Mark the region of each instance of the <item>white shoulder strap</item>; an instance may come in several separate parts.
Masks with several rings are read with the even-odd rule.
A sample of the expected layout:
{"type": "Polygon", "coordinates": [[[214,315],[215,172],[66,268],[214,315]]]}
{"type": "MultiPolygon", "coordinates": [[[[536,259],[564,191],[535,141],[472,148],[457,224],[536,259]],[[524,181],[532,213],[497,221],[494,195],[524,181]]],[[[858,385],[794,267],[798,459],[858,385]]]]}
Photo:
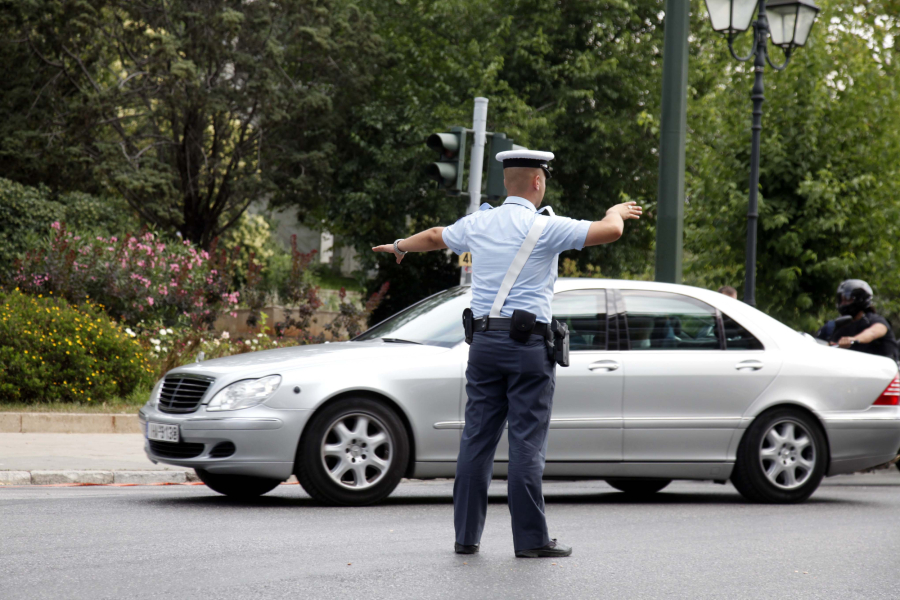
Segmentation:
{"type": "Polygon", "coordinates": [[[511,264],[503,280],[490,312],[490,317],[496,318],[501,316],[501,310],[513,286],[534,248],[550,218],[544,215],[538,215],[511,264]]]}

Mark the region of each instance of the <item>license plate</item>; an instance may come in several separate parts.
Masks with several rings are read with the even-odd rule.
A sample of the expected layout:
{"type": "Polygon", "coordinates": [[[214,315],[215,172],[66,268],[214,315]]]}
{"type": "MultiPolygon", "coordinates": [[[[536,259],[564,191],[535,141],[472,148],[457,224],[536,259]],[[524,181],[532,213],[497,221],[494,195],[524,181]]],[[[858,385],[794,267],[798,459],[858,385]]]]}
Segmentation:
{"type": "Polygon", "coordinates": [[[147,426],[147,438],[151,440],[171,442],[178,442],[180,437],[179,434],[179,426],[175,425],[149,422],[147,426]]]}

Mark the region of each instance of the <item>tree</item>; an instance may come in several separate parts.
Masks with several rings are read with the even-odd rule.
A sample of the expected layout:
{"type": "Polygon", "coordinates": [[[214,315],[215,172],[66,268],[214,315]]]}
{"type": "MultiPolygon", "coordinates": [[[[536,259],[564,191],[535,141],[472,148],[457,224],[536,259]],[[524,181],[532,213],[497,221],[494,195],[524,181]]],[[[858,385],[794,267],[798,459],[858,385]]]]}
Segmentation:
{"type": "MultiPolygon", "coordinates": [[[[865,6],[849,0],[826,0],[807,46],[796,53],[788,69],[780,73],[767,70],[761,151],[759,236],[757,270],[759,308],[777,318],[800,329],[815,330],[827,315],[833,315],[834,292],[842,279],[865,278],[874,286],[882,310],[896,313],[900,307],[900,284],[895,276],[900,264],[900,245],[896,242],[900,217],[900,131],[885,124],[900,120],[900,87],[896,53],[889,40],[898,33],[896,2],[869,2],[865,6]]],[[[723,41],[712,33],[700,9],[695,14],[688,121],[689,125],[686,224],[686,281],[712,289],[726,283],[742,288],[750,142],[750,93],[753,66],[738,65],[729,55],[723,41]]],[[[781,51],[772,47],[773,59],[781,60],[781,51]]]]}
{"type": "MultiPolygon", "coordinates": [[[[659,1],[560,2],[547,0],[459,1],[418,0],[391,3],[369,0],[362,5],[376,14],[385,53],[375,66],[377,77],[369,95],[350,107],[349,128],[335,139],[338,163],[333,190],[319,205],[305,204],[301,211],[304,219],[327,222],[332,231],[350,237],[368,269],[377,265],[378,277],[370,284],[373,292],[385,279],[392,282],[389,296],[376,313],[376,319],[459,281],[455,259],[438,253],[407,258],[399,270],[389,258],[372,256],[370,247],[431,226],[449,224],[464,215],[467,199],[447,197],[427,179],[422,168],[433,158],[423,142],[429,133],[470,123],[473,96],[489,97],[488,130],[505,132],[528,147],[554,150],[557,155],[548,200],[560,214],[592,220],[602,218],[607,207],[629,197],[646,201],[655,195],[657,136],[647,115],[658,111],[661,39],[659,1]]],[[[598,263],[606,275],[645,273],[652,261],[652,225],[645,222],[630,228],[628,237],[614,246],[587,250],[570,256],[584,263],[598,263]]]]}
{"type": "Polygon", "coordinates": [[[284,194],[296,198],[316,193],[314,184],[331,169],[329,136],[334,98],[349,93],[370,78],[364,62],[377,53],[378,39],[371,30],[371,17],[340,0],[275,0],[267,2],[244,2],[237,0],[105,0],[93,2],[56,0],[21,4],[6,25],[14,24],[17,47],[7,52],[21,55],[27,47],[28,59],[12,82],[18,109],[31,89],[37,113],[48,121],[27,120],[14,137],[18,148],[24,149],[32,166],[43,155],[73,157],[80,165],[90,165],[99,181],[122,195],[144,220],[205,246],[238,220],[251,201],[284,194]],[[279,174],[290,171],[287,181],[279,174]]]}

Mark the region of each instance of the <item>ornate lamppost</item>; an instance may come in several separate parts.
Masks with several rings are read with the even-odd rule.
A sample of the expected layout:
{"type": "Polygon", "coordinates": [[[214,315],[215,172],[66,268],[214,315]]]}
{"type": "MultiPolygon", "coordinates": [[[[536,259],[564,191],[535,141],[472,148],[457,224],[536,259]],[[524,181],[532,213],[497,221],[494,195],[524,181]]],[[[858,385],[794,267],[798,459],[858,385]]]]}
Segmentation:
{"type": "Polygon", "coordinates": [[[751,93],[753,103],[752,120],[752,143],[749,190],[744,299],[747,304],[755,307],[755,278],[757,237],[760,133],[762,126],[762,105],[764,101],[763,73],[766,63],[777,71],[783,70],[789,62],[794,48],[804,46],[820,9],[810,0],[705,0],[710,20],[714,30],[726,36],[731,54],[737,61],[745,62],[754,59],[755,80],[751,93]],[[751,52],[745,56],[738,56],[733,47],[734,38],[753,27],[754,41],[751,52]],[[767,52],[767,40],[770,36],[773,44],[782,48],[785,58],[780,66],[772,62],[767,52]],[[758,13],[756,21],[751,22],[754,13],[758,13]]]}

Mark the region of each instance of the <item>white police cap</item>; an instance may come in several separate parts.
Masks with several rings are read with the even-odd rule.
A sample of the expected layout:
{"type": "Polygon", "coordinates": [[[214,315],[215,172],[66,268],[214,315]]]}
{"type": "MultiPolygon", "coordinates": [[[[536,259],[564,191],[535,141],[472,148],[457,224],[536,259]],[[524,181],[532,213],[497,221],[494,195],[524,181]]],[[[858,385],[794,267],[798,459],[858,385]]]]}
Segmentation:
{"type": "Polygon", "coordinates": [[[540,168],[544,170],[547,178],[551,177],[549,163],[554,157],[554,153],[548,152],[523,149],[519,150],[513,150],[496,153],[496,160],[503,162],[503,168],[519,167],[534,168],[540,168]]]}

